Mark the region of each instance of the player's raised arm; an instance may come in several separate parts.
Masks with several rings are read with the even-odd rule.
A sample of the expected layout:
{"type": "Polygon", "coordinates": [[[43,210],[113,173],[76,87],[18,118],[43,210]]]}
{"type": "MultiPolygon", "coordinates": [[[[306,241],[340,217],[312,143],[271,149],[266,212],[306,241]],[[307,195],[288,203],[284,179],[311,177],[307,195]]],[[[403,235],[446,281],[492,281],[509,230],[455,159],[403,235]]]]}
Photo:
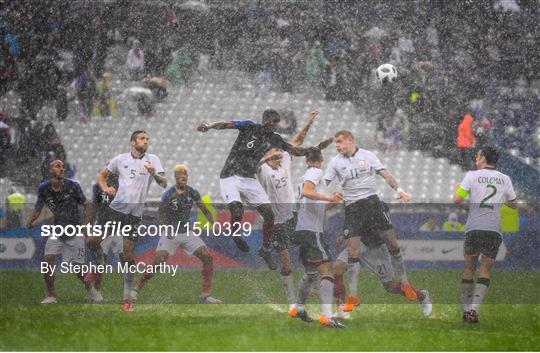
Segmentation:
{"type": "Polygon", "coordinates": [[[279,160],[283,158],[283,153],[280,149],[272,148],[265,155],[258,163],[257,165],[257,169],[259,170],[261,166],[270,161],[275,160],[279,160]]]}
{"type": "Polygon", "coordinates": [[[305,156],[309,148],[316,148],[320,150],[322,150],[329,146],[333,141],[333,140],[332,136],[320,142],[317,146],[307,147],[302,147],[294,145],[291,145],[290,149],[290,153],[295,156],[305,156]]]}
{"type": "Polygon", "coordinates": [[[398,194],[398,199],[402,199],[405,202],[410,202],[413,198],[401,188],[398,181],[397,180],[388,170],[384,169],[378,171],[378,174],[385,180],[387,184],[395,190],[398,194]]]}
{"type": "Polygon", "coordinates": [[[220,121],[222,122],[205,123],[201,124],[197,127],[197,131],[202,132],[206,132],[211,129],[221,130],[226,129],[237,129],[242,126],[244,121],[220,121]]]}
{"type": "Polygon", "coordinates": [[[329,146],[334,140],[333,136],[328,138],[320,142],[316,147],[321,151],[329,146]]]}
{"type": "Polygon", "coordinates": [[[306,124],[293,138],[291,142],[292,146],[301,146],[306,136],[309,129],[316,119],[317,115],[318,117],[319,111],[317,110],[313,110],[309,115],[308,120],[306,124]]]}

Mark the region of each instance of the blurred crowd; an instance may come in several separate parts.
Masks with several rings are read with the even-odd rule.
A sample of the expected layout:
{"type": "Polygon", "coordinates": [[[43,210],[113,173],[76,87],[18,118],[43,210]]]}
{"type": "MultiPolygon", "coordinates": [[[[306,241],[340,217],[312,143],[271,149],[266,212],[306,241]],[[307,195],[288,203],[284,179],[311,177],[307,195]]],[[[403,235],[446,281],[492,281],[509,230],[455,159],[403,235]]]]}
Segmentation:
{"type": "MultiPolygon", "coordinates": [[[[459,162],[469,157],[468,151],[481,144],[493,143],[526,157],[540,158],[538,116],[540,109],[540,53],[538,49],[540,6],[538,2],[517,0],[444,1],[439,0],[383,1],[244,1],[133,1],[3,0],[0,12],[0,34],[2,38],[0,57],[0,97],[12,89],[20,95],[20,116],[0,119],[0,150],[18,146],[10,128],[27,135],[35,124],[37,113],[46,102],[54,103],[58,119],[67,119],[69,102],[77,100],[81,120],[86,121],[93,115],[115,115],[116,105],[111,89],[110,75],[105,69],[107,58],[114,63],[113,69],[122,72],[125,80],[140,83],[133,91],[139,112],[152,118],[155,102],[167,96],[166,84],[188,84],[193,75],[208,68],[245,71],[253,75],[257,95],[264,95],[270,88],[284,92],[319,91],[329,100],[350,101],[378,122],[377,141],[388,153],[400,148],[427,149],[437,156],[445,156],[459,162]],[[383,86],[374,79],[373,70],[382,63],[392,63],[398,70],[398,81],[383,86]],[[6,123],[15,120],[25,120],[32,123],[6,123]]],[[[29,137],[19,136],[19,142],[29,137]]]]}
{"type": "Polygon", "coordinates": [[[481,1],[383,1],[362,3],[355,1],[279,4],[270,8],[253,4],[238,15],[236,27],[244,29],[226,56],[246,69],[256,72],[258,91],[271,79],[280,91],[292,91],[320,87],[328,100],[352,101],[378,121],[378,141],[382,149],[391,152],[404,144],[407,148],[429,150],[438,157],[446,156],[465,165],[464,154],[458,144],[458,126],[469,115],[473,135],[472,148],[489,143],[508,149],[521,156],[540,158],[538,116],[540,109],[540,55],[538,39],[540,35],[540,3],[515,0],[485,0],[481,1]],[[392,63],[398,70],[398,82],[383,86],[375,81],[373,70],[383,63],[392,63]]]}

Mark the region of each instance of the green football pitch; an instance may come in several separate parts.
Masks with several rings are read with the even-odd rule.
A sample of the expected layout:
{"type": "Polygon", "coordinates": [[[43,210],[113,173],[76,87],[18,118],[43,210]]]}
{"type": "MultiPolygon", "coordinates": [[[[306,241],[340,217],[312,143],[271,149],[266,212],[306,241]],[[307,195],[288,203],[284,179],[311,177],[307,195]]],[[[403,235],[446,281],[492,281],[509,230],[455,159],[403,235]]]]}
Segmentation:
{"type": "MultiPolygon", "coordinates": [[[[80,283],[71,275],[59,275],[56,282],[59,305],[37,305],[44,296],[44,284],[40,273],[29,271],[0,271],[0,350],[99,351],[105,350],[124,351],[186,350],[193,351],[291,351],[438,350],[466,351],[475,350],[540,350],[540,309],[538,304],[540,289],[540,271],[497,271],[494,275],[486,303],[481,309],[479,325],[462,323],[459,302],[459,286],[460,272],[452,270],[411,270],[409,277],[416,286],[430,291],[434,305],[433,316],[424,319],[419,304],[407,304],[404,298],[386,293],[373,275],[361,271],[359,289],[364,301],[353,313],[350,320],[342,320],[349,328],[341,330],[320,327],[316,322],[309,324],[287,317],[279,274],[258,270],[216,270],[213,293],[229,304],[215,305],[196,305],[200,284],[200,271],[183,271],[175,277],[164,275],[154,278],[140,295],[133,313],[123,313],[120,303],[122,283],[118,274],[105,275],[103,293],[109,304],[90,304],[80,283]]],[[[315,319],[319,315],[318,298],[311,298],[307,309],[315,319]]]]}

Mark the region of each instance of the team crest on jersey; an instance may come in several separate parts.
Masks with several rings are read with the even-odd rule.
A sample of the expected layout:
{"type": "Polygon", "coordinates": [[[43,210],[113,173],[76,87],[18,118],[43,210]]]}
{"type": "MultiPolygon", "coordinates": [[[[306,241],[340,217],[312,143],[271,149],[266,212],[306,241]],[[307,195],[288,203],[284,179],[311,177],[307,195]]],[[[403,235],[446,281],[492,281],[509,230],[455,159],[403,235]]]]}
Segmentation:
{"type": "Polygon", "coordinates": [[[369,165],[366,161],[362,160],[359,160],[357,163],[359,167],[360,170],[364,170],[369,169],[369,165]]]}

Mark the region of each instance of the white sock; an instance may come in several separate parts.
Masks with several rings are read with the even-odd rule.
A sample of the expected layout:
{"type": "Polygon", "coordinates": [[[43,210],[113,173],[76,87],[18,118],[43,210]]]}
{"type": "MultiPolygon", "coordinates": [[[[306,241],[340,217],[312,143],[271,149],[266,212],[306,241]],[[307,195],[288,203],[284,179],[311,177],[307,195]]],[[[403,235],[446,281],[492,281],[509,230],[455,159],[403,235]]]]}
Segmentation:
{"type": "Polygon", "coordinates": [[[293,277],[292,272],[287,275],[281,275],[282,282],[287,299],[289,304],[295,304],[296,300],[293,277]]]}
{"type": "Polygon", "coordinates": [[[333,316],[332,308],[333,296],[334,287],[333,278],[329,276],[322,276],[320,283],[320,295],[322,303],[322,312],[325,317],[330,318],[333,316]]]}
{"type": "Polygon", "coordinates": [[[132,273],[129,271],[127,271],[124,275],[124,299],[125,299],[130,296],[131,290],[133,286],[134,273],[132,273]]]}
{"type": "Polygon", "coordinates": [[[360,269],[360,265],[358,262],[351,264],[348,265],[348,280],[349,292],[351,296],[358,296],[358,278],[360,269]]]}
{"type": "Polygon", "coordinates": [[[490,282],[489,279],[483,278],[478,278],[475,288],[471,306],[471,310],[473,310],[478,311],[480,306],[482,303],[484,299],[487,294],[490,282]]]}
{"type": "Polygon", "coordinates": [[[312,286],[312,282],[314,281],[316,277],[316,273],[304,273],[301,280],[299,284],[298,293],[297,304],[300,304],[297,306],[297,310],[302,311],[303,311],[303,304],[305,304],[306,299],[309,294],[310,291],[312,286]],[[299,310],[301,306],[302,310],[299,310]]]}
{"type": "Polygon", "coordinates": [[[469,284],[469,281],[463,282],[463,280],[462,279],[461,286],[461,301],[462,311],[465,312],[469,310],[469,307],[471,303],[473,294],[474,284],[472,281],[469,284]]]}

